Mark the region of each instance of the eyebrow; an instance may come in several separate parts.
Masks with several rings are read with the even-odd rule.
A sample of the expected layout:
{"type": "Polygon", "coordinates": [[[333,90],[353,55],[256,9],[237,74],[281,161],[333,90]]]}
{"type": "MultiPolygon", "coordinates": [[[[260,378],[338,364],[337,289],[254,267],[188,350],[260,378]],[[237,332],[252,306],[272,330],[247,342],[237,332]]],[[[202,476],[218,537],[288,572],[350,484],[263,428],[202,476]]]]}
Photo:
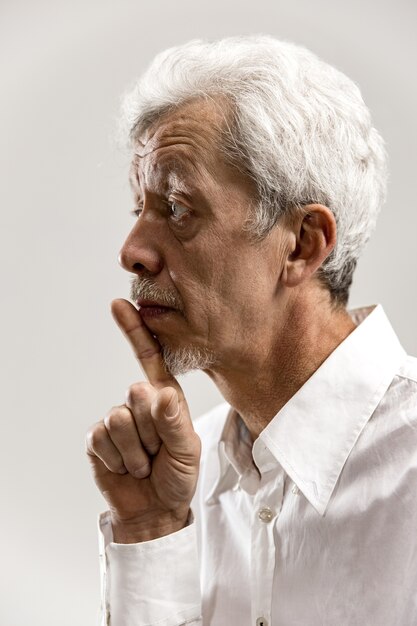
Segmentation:
{"type": "MultiPolygon", "coordinates": [[[[172,155],[162,162],[158,164],[159,175],[166,180],[167,186],[187,195],[190,190],[190,186],[186,181],[192,177],[201,176],[198,168],[191,160],[184,155],[180,158],[176,155],[172,155]]],[[[133,158],[129,174],[129,182],[133,192],[137,193],[140,188],[140,183],[138,173],[138,167],[141,157],[135,153],[133,158]]]]}

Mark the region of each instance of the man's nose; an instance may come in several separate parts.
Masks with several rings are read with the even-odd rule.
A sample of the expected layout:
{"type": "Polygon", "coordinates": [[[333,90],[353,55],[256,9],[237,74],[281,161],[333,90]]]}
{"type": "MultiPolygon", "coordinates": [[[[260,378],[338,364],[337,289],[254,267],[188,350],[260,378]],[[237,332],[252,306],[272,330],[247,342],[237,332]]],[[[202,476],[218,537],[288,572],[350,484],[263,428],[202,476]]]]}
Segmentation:
{"type": "Polygon", "coordinates": [[[125,241],[119,254],[119,262],[122,267],[129,272],[138,274],[143,273],[157,274],[161,271],[163,263],[160,255],[156,246],[152,244],[153,239],[150,233],[145,233],[146,228],[144,229],[140,226],[138,221],[125,241]]]}

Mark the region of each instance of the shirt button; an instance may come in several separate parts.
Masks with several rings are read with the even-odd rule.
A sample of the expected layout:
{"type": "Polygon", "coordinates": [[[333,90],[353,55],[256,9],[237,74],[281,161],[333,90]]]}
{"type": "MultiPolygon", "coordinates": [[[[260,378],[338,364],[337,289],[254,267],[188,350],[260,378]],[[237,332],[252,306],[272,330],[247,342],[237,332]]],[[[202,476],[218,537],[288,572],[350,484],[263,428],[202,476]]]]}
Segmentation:
{"type": "MultiPolygon", "coordinates": [[[[273,512],[269,508],[265,507],[266,508],[261,508],[258,513],[258,516],[260,520],[266,523],[268,523],[272,520],[274,516],[273,512]]],[[[267,623],[265,622],[264,626],[267,626],[267,623]]],[[[257,618],[259,619],[257,620],[261,619],[263,618],[257,618]]]]}
{"type": "Polygon", "coordinates": [[[256,626],[268,626],[268,623],[266,619],[262,617],[258,617],[256,621],[256,626]]]}
{"type": "Polygon", "coordinates": [[[296,495],[300,494],[299,493],[299,489],[297,485],[294,485],[292,489],[292,493],[294,493],[296,495]]]}

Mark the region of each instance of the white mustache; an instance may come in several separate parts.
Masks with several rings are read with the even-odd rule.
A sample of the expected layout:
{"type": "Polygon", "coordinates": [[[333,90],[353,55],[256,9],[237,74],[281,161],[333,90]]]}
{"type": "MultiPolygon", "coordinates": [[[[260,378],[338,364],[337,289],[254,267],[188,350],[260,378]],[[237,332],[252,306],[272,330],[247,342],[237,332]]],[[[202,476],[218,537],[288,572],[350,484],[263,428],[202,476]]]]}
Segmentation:
{"type": "Polygon", "coordinates": [[[140,278],[139,276],[132,279],[131,284],[130,296],[131,300],[136,301],[139,299],[147,299],[156,301],[160,305],[174,308],[180,311],[183,311],[183,303],[178,293],[172,290],[162,289],[156,285],[152,280],[147,277],[140,278]]]}

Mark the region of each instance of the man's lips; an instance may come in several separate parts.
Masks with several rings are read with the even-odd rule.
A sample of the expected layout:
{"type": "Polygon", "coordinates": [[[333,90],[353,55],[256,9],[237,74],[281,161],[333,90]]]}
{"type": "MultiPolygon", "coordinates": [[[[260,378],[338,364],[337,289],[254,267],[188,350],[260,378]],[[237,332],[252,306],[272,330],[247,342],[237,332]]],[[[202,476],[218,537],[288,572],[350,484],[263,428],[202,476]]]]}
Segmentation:
{"type": "Polygon", "coordinates": [[[155,318],[168,313],[174,312],[177,310],[155,301],[143,299],[137,299],[137,306],[139,307],[140,313],[143,318],[155,318]]]}
{"type": "Polygon", "coordinates": [[[136,302],[137,306],[141,308],[164,308],[174,310],[173,307],[171,307],[163,303],[156,301],[157,300],[143,299],[139,298],[136,302]]]}

